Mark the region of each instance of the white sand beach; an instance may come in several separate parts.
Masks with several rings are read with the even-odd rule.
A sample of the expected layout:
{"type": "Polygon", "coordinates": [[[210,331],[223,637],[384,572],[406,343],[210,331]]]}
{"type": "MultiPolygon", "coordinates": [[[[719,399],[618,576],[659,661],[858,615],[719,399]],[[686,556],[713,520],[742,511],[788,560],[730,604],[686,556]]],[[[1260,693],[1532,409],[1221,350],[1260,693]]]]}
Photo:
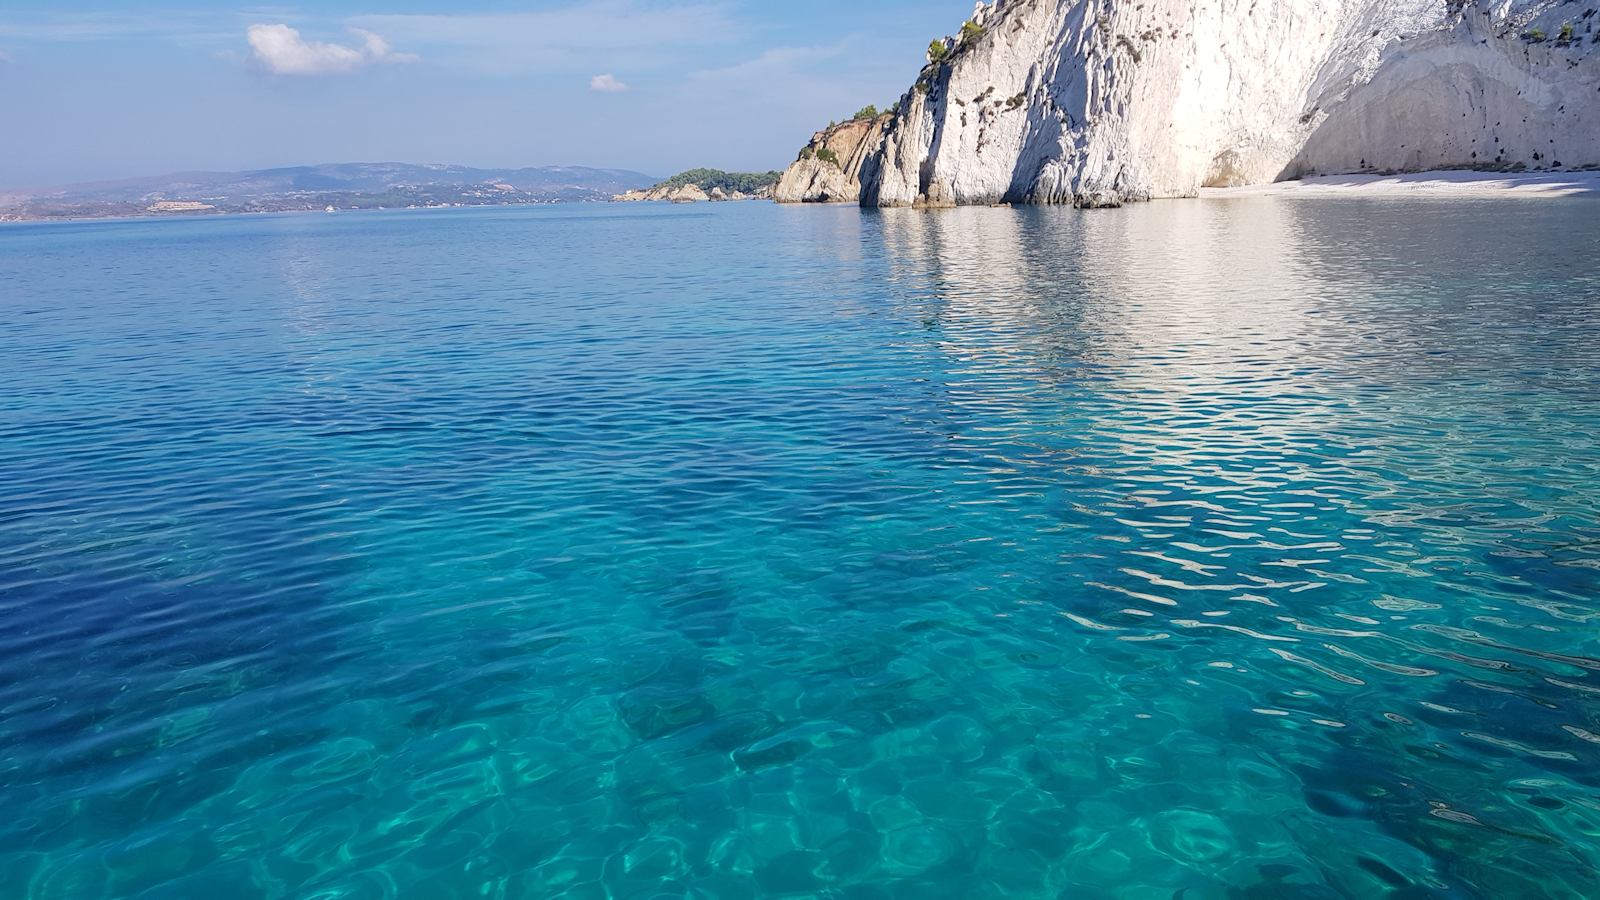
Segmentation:
{"type": "Polygon", "coordinates": [[[1562,171],[1535,173],[1511,173],[1464,171],[1436,171],[1410,174],[1310,176],[1301,180],[1225,188],[1202,188],[1200,197],[1220,199],[1265,196],[1317,197],[1336,196],[1361,197],[1429,197],[1452,198],[1495,197],[1520,198],[1548,198],[1600,193],[1600,171],[1562,171]]]}

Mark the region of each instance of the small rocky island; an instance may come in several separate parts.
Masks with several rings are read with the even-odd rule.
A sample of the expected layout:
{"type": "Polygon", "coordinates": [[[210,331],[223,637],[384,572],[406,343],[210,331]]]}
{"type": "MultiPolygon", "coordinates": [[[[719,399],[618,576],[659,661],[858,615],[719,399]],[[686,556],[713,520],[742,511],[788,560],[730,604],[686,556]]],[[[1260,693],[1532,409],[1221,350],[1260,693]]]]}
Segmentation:
{"type": "Polygon", "coordinates": [[[773,189],[781,175],[775,171],[763,173],[730,173],[714,169],[693,169],[674,176],[647,189],[632,190],[616,195],[612,199],[617,202],[665,201],[676,203],[712,202],[773,199],[773,189]]]}
{"type": "Polygon", "coordinates": [[[1057,202],[1097,208],[1148,199],[1196,196],[1202,187],[1238,187],[1324,175],[1411,173],[1452,169],[1531,173],[1600,168],[1600,4],[1597,0],[1270,0],[1248,3],[1183,0],[1113,3],[1108,0],[999,0],[979,4],[957,35],[932,42],[920,75],[890,113],[860,117],[815,134],[773,192],[779,202],[853,202],[878,207],[1057,202]]]}

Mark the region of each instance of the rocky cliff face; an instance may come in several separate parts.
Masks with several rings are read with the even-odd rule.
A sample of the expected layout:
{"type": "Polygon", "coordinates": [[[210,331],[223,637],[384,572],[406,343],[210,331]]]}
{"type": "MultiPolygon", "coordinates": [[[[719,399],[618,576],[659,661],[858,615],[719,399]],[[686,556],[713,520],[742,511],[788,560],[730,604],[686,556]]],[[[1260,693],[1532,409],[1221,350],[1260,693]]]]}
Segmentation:
{"type": "Polygon", "coordinates": [[[963,39],[948,39],[892,116],[820,132],[780,182],[777,200],[849,200],[876,206],[932,206],[1005,202],[1066,203],[1099,207],[1150,198],[1194,196],[1200,187],[1261,183],[1307,175],[1462,168],[1533,169],[1600,166],[1600,0],[1000,0],[978,6],[963,39]],[[841,149],[836,165],[818,153],[837,144],[841,149]]]}
{"type": "Polygon", "coordinates": [[[885,129],[893,119],[890,114],[875,118],[849,121],[815,134],[809,144],[801,151],[800,158],[784,172],[774,190],[774,199],[780,202],[857,202],[860,198],[860,175],[863,164],[881,147],[885,129]]]}

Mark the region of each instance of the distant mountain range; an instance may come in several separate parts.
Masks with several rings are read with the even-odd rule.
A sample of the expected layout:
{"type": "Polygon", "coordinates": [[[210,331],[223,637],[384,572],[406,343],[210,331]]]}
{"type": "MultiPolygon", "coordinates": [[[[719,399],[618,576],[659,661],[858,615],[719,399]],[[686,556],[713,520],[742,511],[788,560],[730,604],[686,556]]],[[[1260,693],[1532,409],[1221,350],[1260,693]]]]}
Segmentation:
{"type": "Polygon", "coordinates": [[[227,173],[197,172],[0,193],[0,221],[162,215],[193,215],[326,209],[442,207],[603,201],[626,191],[651,187],[660,180],[634,171],[577,167],[549,167],[514,169],[478,169],[459,166],[351,163],[227,173]]]}

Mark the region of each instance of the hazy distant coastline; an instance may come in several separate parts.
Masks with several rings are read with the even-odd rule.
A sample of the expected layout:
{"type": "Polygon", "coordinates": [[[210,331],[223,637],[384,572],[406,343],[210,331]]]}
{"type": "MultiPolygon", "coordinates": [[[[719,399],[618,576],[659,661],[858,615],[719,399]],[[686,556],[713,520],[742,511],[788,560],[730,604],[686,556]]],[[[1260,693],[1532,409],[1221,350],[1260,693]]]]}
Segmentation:
{"type": "Polygon", "coordinates": [[[657,185],[659,178],[628,170],[561,167],[510,169],[480,169],[456,166],[385,163],[351,163],[227,173],[191,172],[115,181],[0,192],[0,222],[147,216],[186,216],[337,209],[420,208],[517,205],[609,201],[614,195],[657,185]]]}

